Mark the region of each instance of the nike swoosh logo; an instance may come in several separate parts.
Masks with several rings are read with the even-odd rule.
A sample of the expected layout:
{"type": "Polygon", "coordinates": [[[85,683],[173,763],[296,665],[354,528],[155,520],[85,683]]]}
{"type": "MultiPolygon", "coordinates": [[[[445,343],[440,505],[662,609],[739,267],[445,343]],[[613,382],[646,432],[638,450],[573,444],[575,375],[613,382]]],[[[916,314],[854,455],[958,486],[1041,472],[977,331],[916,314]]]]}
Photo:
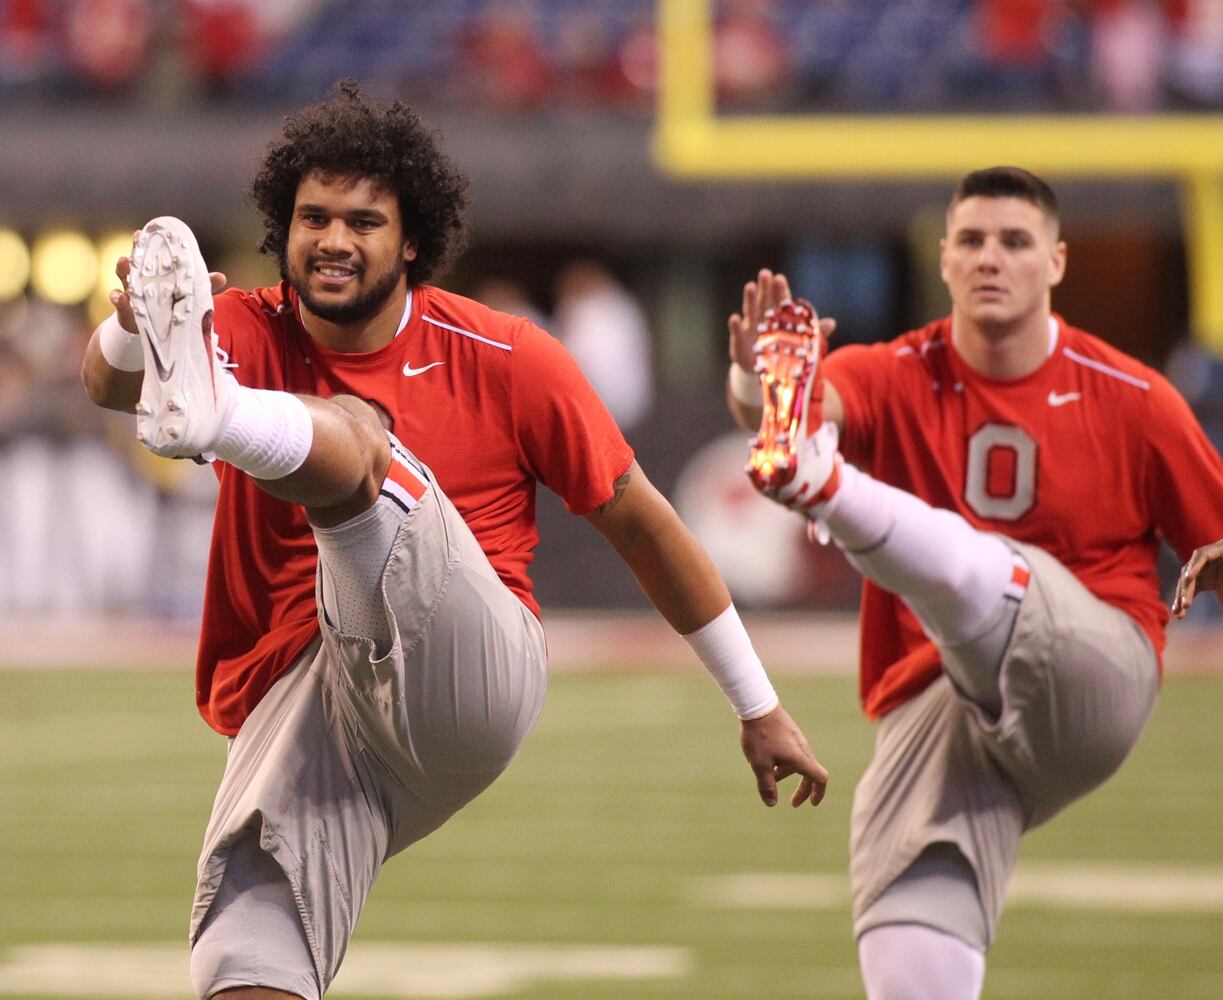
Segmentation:
{"type": "Polygon", "coordinates": [[[149,345],[152,351],[154,364],[160,381],[164,383],[168,381],[173,375],[175,365],[171,364],[167,369],[164,364],[160,350],[153,337],[146,333],[145,338],[149,345]]]}
{"type": "Polygon", "coordinates": [[[415,376],[427,371],[433,367],[444,364],[446,361],[437,361],[423,366],[419,368],[412,368],[410,360],[404,367],[402,371],[403,375],[409,377],[415,376]]]}
{"type": "Polygon", "coordinates": [[[1048,405],[1052,407],[1058,407],[1082,398],[1081,392],[1069,392],[1060,394],[1051,390],[1047,398],[1048,405]]]}

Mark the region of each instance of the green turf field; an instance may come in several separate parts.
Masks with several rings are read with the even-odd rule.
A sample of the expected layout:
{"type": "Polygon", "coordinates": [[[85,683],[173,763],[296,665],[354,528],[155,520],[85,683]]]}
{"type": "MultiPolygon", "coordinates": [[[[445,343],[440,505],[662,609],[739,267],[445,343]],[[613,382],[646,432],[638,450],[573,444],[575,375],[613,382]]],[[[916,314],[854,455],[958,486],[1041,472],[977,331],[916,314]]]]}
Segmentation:
{"type": "MultiPolygon", "coordinates": [[[[817,810],[761,807],[737,748],[735,723],[713,685],[695,671],[688,677],[555,676],[542,722],[517,761],[496,786],[449,825],[389,864],[374,892],[333,996],[393,1000],[400,997],[649,998],[835,998],[860,996],[845,896],[847,817],[852,787],[869,754],[870,730],[857,714],[851,681],[782,678],[781,692],[834,776],[827,801],[817,810]]],[[[189,998],[182,945],[198,846],[225,747],[195,716],[186,675],[89,672],[0,672],[0,996],[189,998]]],[[[986,981],[986,997],[1111,1000],[1223,998],[1223,770],[1218,765],[1223,681],[1172,679],[1140,749],[1108,786],[1029,838],[986,981]]]]}

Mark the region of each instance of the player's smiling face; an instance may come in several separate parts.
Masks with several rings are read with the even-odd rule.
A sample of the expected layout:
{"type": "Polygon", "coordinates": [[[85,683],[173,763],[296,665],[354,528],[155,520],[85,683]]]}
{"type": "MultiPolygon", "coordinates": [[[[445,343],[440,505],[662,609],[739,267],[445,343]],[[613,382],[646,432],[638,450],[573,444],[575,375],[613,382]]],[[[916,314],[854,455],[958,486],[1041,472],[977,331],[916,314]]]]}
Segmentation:
{"type": "Polygon", "coordinates": [[[314,172],[303,179],[298,188],[286,246],[286,267],[289,280],[310,313],[335,324],[357,323],[378,314],[391,295],[406,291],[408,263],[416,257],[415,243],[405,240],[397,197],[376,182],[364,177],[333,177],[314,172]]]}
{"type": "Polygon", "coordinates": [[[941,241],[940,265],[942,278],[948,287],[956,315],[985,330],[1010,328],[1049,309],[1051,289],[1063,279],[1066,260],[1065,244],[1058,240],[1057,224],[1036,205],[1016,197],[995,198],[974,196],[957,203],[947,214],[947,237],[941,241]]]}

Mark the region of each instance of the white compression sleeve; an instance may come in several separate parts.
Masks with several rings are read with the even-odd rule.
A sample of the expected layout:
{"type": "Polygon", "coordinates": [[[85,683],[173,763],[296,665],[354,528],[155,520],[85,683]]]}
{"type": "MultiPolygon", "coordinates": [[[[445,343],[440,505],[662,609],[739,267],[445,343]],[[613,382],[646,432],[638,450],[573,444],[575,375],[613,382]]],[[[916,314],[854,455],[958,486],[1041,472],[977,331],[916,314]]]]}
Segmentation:
{"type": "Polygon", "coordinates": [[[778,705],[779,700],[733,604],[704,626],[684,637],[723,691],[740,719],[754,719],[765,715],[778,705]]]}
{"type": "Polygon", "coordinates": [[[975,529],[957,513],[933,507],[911,494],[878,481],[845,462],[838,491],[819,511],[817,515],[857,569],[878,585],[905,600],[934,640],[952,644],[977,638],[995,618],[997,607],[1011,583],[1014,566],[1013,553],[998,537],[975,529]]]}
{"type": "Polygon", "coordinates": [[[978,1000],[982,991],[985,969],[985,955],[954,936],[919,924],[883,924],[866,932],[858,940],[859,961],[868,1000],[978,1000]]]}

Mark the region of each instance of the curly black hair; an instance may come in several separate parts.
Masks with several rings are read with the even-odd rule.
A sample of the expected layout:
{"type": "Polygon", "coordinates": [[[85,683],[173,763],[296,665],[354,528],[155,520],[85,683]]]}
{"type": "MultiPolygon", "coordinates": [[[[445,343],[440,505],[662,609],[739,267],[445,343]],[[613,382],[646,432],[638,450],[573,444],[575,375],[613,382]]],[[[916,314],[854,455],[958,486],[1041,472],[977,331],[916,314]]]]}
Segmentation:
{"type": "Polygon", "coordinates": [[[463,247],[466,234],[463,212],[467,204],[467,181],[438,146],[436,133],[402,102],[382,106],[365,98],[356,82],[348,79],[337,82],[331,100],[309,107],[287,119],[282,136],[269,149],[251,187],[252,199],[264,218],[265,234],[258,250],[277,259],[282,277],[287,278],[286,248],[297,190],[302,180],[315,171],[327,176],[369,178],[397,196],[405,236],[417,242],[417,256],[411,263],[411,281],[421,283],[440,271],[463,247]]]}

